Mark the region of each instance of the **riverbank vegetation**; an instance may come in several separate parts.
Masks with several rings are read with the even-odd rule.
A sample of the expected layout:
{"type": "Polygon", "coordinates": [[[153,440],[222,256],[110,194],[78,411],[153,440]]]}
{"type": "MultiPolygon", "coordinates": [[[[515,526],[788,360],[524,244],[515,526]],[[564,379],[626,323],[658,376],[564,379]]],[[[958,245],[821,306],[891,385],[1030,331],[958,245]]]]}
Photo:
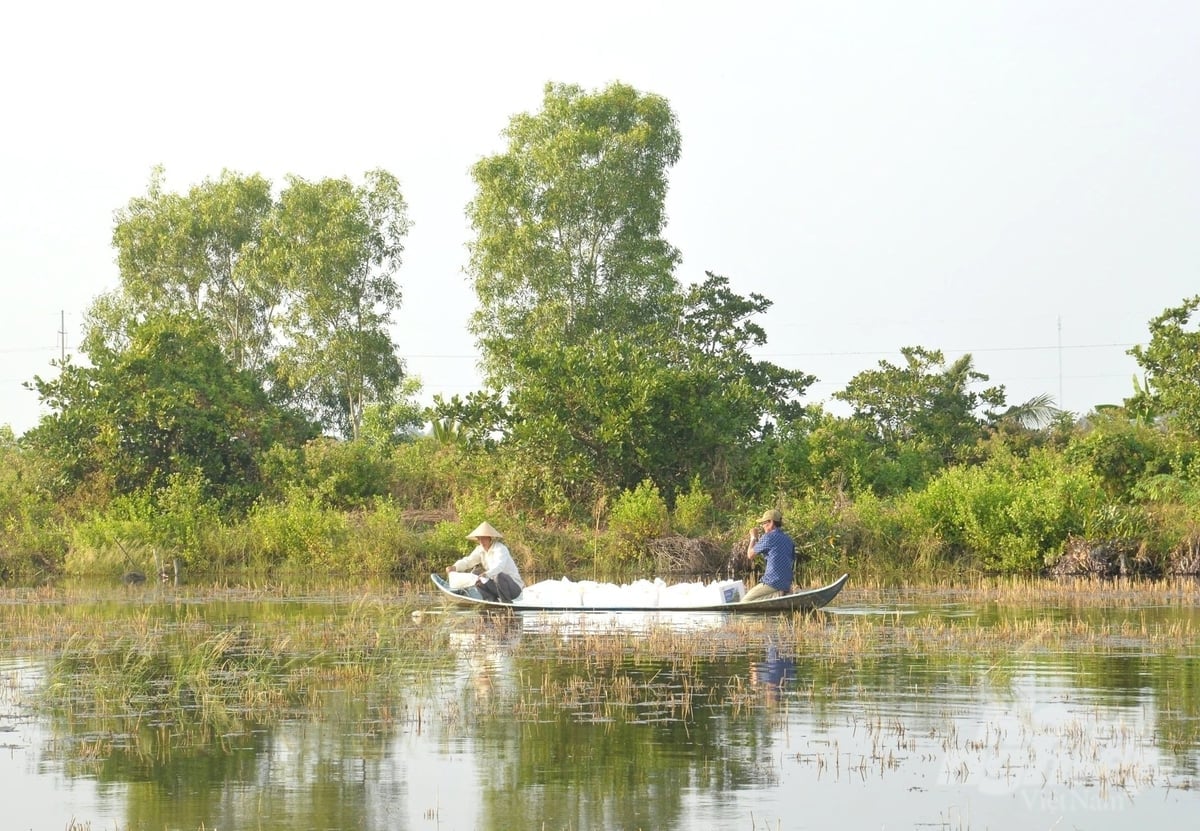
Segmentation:
{"type": "Polygon", "coordinates": [[[1130,351],[1143,371],[1127,399],[1078,414],[1060,411],[1048,395],[1014,404],[968,354],[952,360],[929,346],[897,345],[899,359],[863,369],[835,396],[840,412],[804,400],[813,375],[757,358],[771,301],[760,293],[738,294],[722,274],[677,275],[681,254],[663,237],[668,173],[682,152],[675,115],[662,97],[615,84],[598,91],[548,84],[541,110],[512,118],[503,150],[476,163],[469,273],[479,303],[471,322],[482,356],[482,389],[423,407],[389,331],[409,221],[398,177],[380,170],[351,179],[271,181],[227,171],[180,194],[165,189],[162,170],[117,216],[113,235],[121,284],[96,300],[89,314],[82,361],[65,360],[31,383],[48,413],[24,436],[0,427],[0,581],[27,582],[68,574],[235,573],[417,577],[462,555],[466,531],[485,518],[502,529],[525,574],[538,576],[724,572],[731,552],[764,507],[779,506],[815,580],[844,569],[887,578],[970,573],[1195,574],[1200,570],[1200,337],[1191,321],[1200,297],[1185,299],[1150,322],[1148,342],[1130,351]]]}

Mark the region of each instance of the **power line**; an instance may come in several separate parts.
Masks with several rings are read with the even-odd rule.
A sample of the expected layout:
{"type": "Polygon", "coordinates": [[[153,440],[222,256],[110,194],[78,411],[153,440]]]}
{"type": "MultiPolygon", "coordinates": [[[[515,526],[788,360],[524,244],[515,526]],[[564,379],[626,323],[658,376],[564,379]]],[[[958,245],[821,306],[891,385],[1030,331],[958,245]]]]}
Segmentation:
{"type": "MultiPolygon", "coordinates": [[[[947,353],[983,353],[1037,351],[1097,349],[1106,348],[1122,348],[1127,349],[1137,345],[1133,343],[1104,343],[1098,344],[1017,346],[1011,347],[945,348],[936,350],[947,353]]],[[[755,353],[762,357],[776,358],[821,357],[866,357],[897,354],[900,349],[886,349],[884,350],[856,351],[843,351],[768,353],[755,353]]]]}

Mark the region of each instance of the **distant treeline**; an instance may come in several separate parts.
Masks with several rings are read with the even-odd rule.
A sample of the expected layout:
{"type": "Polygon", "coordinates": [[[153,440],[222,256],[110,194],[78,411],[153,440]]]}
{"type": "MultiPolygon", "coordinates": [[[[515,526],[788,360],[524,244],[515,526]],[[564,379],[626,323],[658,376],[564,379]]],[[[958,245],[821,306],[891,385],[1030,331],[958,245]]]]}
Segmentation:
{"type": "Polygon", "coordinates": [[[23,437],[0,429],[0,579],[25,582],[66,573],[113,575],[177,559],[192,573],[283,569],[418,577],[462,553],[466,531],[485,518],[501,529],[527,573],[643,573],[671,566],[716,571],[763,507],[779,506],[813,573],[863,569],[902,577],[916,572],[1081,570],[1195,574],[1200,546],[1200,336],[1189,323],[1200,297],[1185,299],[1150,322],[1147,346],[1130,350],[1143,372],[1125,401],[1082,414],[1061,412],[1047,395],[1013,405],[967,355],[949,363],[938,349],[901,345],[899,362],[879,361],[834,394],[850,412],[842,418],[803,401],[814,376],[752,357],[767,341],[758,320],[773,304],[761,293],[737,294],[726,277],[707,272],[686,283],[675,274],[682,256],[664,237],[667,174],[681,153],[676,118],[666,100],[617,83],[596,91],[551,84],[539,112],[515,115],[504,132],[507,148],[475,164],[468,272],[479,303],[470,324],[483,357],[482,389],[423,408],[389,332],[409,220],[398,177],[381,170],[351,179],[271,181],[227,171],[182,193],[168,192],[156,170],[146,192],[117,212],[113,236],[121,284],[90,307],[82,345],[87,364],[67,361],[31,382],[48,414],[23,437]],[[703,545],[662,544],[673,536],[703,545]]]}

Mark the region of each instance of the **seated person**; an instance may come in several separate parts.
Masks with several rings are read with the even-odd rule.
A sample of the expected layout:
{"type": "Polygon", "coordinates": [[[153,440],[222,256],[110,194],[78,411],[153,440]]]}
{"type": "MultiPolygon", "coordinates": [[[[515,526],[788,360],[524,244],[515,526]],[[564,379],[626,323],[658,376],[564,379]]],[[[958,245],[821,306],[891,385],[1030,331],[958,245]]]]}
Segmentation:
{"type": "Polygon", "coordinates": [[[759,520],[763,530],[763,535],[749,545],[746,556],[752,561],[757,554],[765,554],[766,558],[765,570],[760,583],[749,590],[742,599],[742,602],[766,599],[790,593],[795,563],[795,546],[792,538],[782,530],[783,520],[781,512],[777,510],[767,510],[759,520]]]}
{"type": "Polygon", "coordinates": [[[470,553],[447,568],[447,572],[469,572],[479,566],[482,570],[475,585],[485,600],[510,603],[520,595],[524,586],[516,565],[507,546],[502,541],[502,535],[487,522],[483,522],[467,536],[468,540],[476,541],[477,545],[470,553]]]}

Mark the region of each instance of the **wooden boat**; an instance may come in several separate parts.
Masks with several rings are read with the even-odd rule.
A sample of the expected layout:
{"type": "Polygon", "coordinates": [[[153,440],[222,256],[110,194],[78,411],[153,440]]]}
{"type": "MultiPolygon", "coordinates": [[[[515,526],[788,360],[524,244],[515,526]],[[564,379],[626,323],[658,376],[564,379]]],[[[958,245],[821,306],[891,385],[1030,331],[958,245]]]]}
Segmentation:
{"type": "Polygon", "coordinates": [[[658,606],[654,607],[638,606],[613,607],[536,605],[519,603],[507,604],[483,599],[477,589],[452,590],[444,577],[438,574],[431,574],[431,578],[446,602],[451,605],[522,612],[526,611],[599,612],[633,611],[648,612],[658,611],[669,612],[723,612],[736,613],[759,612],[806,612],[822,608],[836,597],[848,580],[848,574],[844,574],[834,582],[821,588],[801,590],[790,594],[761,600],[743,601],[696,606],[658,606]]]}

